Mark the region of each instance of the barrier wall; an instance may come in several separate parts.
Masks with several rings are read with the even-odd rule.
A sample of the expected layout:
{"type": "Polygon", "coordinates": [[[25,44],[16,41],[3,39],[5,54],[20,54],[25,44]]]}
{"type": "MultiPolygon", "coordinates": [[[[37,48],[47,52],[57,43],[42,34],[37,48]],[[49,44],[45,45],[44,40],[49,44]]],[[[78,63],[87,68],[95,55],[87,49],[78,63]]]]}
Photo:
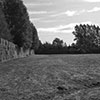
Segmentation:
{"type": "Polygon", "coordinates": [[[28,56],[35,53],[34,52],[33,50],[30,50],[26,49],[28,50],[23,50],[23,48],[18,48],[18,46],[13,43],[8,41],[1,38],[0,39],[0,62],[2,62],[14,59],[28,56]]]}

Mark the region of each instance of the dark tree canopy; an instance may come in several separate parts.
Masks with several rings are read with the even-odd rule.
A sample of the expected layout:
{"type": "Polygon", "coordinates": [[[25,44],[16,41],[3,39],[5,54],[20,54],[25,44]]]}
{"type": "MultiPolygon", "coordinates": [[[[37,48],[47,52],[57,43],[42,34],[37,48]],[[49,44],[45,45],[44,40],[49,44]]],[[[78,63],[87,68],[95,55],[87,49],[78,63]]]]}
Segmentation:
{"type": "Polygon", "coordinates": [[[8,29],[8,25],[6,21],[5,16],[2,10],[2,5],[3,7],[2,2],[0,2],[0,38],[3,38],[7,40],[12,41],[12,39],[9,28],[8,29]]]}
{"type": "Polygon", "coordinates": [[[27,34],[27,30],[29,18],[28,15],[26,8],[23,4],[24,3],[20,0],[5,0],[3,6],[4,4],[3,12],[4,10],[5,17],[9,27],[11,33],[13,37],[13,42],[19,46],[21,47],[22,46],[26,46],[27,42],[30,42],[31,40],[30,41],[26,41],[27,38],[29,38],[25,36],[30,34],[27,34]]]}
{"type": "Polygon", "coordinates": [[[35,27],[31,22],[32,34],[32,49],[37,50],[39,46],[39,39],[36,28],[35,27]]]}
{"type": "Polygon", "coordinates": [[[60,38],[56,38],[54,39],[52,44],[55,46],[62,47],[63,45],[63,40],[58,39],[60,38]]]}
{"type": "Polygon", "coordinates": [[[39,44],[40,43],[38,50],[36,50],[36,54],[64,54],[68,53],[67,47],[66,43],[62,42],[64,41],[59,38],[55,38],[52,42],[53,43],[50,43],[46,42],[42,44],[40,40],[39,44]]]}
{"type": "Polygon", "coordinates": [[[83,25],[79,24],[81,25],[76,25],[75,27],[75,31],[73,32],[74,36],[75,34],[76,46],[78,46],[79,49],[83,51],[85,52],[83,53],[88,52],[89,52],[93,49],[100,47],[100,30],[99,26],[91,25],[86,24],[88,25],[83,25]]]}
{"type": "MultiPolygon", "coordinates": [[[[34,27],[33,23],[32,25],[29,19],[29,15],[28,14],[27,9],[23,3],[22,0],[4,0],[3,5],[3,10],[7,24],[8,24],[8,27],[13,38],[13,42],[19,46],[19,47],[30,48],[33,46],[33,45],[33,41],[37,42],[35,41],[39,41],[38,38],[37,31],[36,30],[34,27]],[[35,31],[36,31],[35,33],[34,31],[35,31]],[[34,36],[34,40],[33,38],[34,36]]],[[[37,44],[34,43],[36,46],[37,44]]]]}

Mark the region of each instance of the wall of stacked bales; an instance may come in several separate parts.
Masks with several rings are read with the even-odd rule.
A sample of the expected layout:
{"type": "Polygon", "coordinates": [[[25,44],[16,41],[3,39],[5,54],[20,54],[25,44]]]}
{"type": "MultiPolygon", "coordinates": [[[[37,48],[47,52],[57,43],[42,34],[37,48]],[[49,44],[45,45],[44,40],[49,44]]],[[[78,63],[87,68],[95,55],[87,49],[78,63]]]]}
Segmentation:
{"type": "Polygon", "coordinates": [[[28,56],[35,53],[34,52],[33,50],[27,50],[29,49],[25,50],[22,48],[18,48],[18,46],[13,43],[8,41],[1,38],[0,39],[0,62],[2,62],[14,59],[28,56]]]}

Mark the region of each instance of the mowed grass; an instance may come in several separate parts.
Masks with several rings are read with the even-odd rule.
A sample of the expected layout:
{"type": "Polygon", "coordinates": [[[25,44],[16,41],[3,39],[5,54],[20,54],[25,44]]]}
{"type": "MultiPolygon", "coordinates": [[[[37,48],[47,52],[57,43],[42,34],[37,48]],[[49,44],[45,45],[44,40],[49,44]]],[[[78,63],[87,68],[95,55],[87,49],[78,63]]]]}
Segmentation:
{"type": "Polygon", "coordinates": [[[100,100],[100,56],[99,54],[95,54],[87,55],[89,54],[85,55],[35,55],[25,58],[18,59],[10,61],[4,63],[0,63],[0,100],[100,100]]]}

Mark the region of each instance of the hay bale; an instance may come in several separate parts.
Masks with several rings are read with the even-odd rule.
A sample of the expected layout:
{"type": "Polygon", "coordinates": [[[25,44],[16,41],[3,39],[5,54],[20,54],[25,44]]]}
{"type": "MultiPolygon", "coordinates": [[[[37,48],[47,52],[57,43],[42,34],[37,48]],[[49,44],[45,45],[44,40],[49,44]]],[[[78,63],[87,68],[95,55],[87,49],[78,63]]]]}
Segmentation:
{"type": "Polygon", "coordinates": [[[1,38],[1,45],[5,45],[5,40],[1,38]]]}

